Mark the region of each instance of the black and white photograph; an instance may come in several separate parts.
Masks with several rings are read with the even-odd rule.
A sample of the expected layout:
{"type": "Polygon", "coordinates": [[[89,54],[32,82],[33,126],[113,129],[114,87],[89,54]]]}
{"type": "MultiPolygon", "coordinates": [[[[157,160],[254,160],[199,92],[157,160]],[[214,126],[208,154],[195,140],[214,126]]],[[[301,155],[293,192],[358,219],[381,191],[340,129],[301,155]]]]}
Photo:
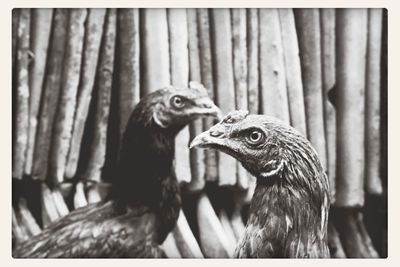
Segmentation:
{"type": "Polygon", "coordinates": [[[11,223],[10,255],[13,259],[26,258],[300,258],[388,258],[388,18],[392,14],[385,8],[109,8],[19,8],[10,9],[12,54],[11,67],[12,114],[11,223]]]}

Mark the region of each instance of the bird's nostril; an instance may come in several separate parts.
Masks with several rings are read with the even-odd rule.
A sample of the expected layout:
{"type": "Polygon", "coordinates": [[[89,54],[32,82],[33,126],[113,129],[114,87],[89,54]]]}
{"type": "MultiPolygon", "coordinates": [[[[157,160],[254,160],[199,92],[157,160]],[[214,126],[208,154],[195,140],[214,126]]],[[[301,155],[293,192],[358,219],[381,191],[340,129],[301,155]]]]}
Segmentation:
{"type": "Polygon", "coordinates": [[[202,103],[201,106],[203,108],[207,108],[208,109],[212,107],[213,106],[209,103],[202,103]]]}
{"type": "Polygon", "coordinates": [[[218,137],[222,135],[223,133],[219,131],[211,131],[210,134],[210,136],[214,137],[218,137]]]}

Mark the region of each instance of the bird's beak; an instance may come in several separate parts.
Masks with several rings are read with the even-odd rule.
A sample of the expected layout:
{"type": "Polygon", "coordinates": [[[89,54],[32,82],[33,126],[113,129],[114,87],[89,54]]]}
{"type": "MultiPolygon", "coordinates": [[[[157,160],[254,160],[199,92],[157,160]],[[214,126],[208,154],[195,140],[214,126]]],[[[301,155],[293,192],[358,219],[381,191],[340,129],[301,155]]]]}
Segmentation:
{"type": "Polygon", "coordinates": [[[206,99],[202,101],[198,103],[197,102],[195,108],[194,106],[191,112],[194,115],[207,115],[216,117],[219,120],[223,118],[222,113],[220,109],[215,105],[213,101],[209,99],[206,99]]]}
{"type": "Polygon", "coordinates": [[[225,135],[223,130],[220,124],[217,124],[206,131],[198,135],[194,138],[190,144],[190,148],[198,147],[201,148],[223,146],[225,145],[224,138],[225,140],[225,135]]]}

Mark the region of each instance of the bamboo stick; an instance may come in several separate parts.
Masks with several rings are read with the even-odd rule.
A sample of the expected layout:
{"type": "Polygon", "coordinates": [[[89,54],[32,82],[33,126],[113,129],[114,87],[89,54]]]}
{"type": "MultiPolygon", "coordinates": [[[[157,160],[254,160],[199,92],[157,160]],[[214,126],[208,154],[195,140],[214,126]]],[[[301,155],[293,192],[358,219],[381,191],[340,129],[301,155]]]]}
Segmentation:
{"type": "Polygon", "coordinates": [[[330,250],[331,258],[346,258],[346,256],[341,243],[338,232],[334,226],[333,222],[329,222],[328,225],[328,242],[330,250]]]}
{"type": "Polygon", "coordinates": [[[18,35],[19,14],[20,9],[16,8],[12,9],[12,70],[14,73],[14,69],[17,51],[18,35]]]}
{"type": "MultiPolygon", "coordinates": [[[[201,73],[199,48],[198,31],[197,13],[196,9],[187,9],[188,28],[189,46],[189,73],[191,81],[201,82],[201,73]]],[[[204,150],[198,149],[191,149],[190,152],[190,166],[192,178],[190,182],[187,187],[187,190],[192,192],[195,191],[199,191],[203,189],[205,185],[205,159],[204,150]]],[[[191,140],[203,131],[203,124],[201,119],[198,119],[190,124],[189,128],[190,130],[190,140],[191,140]]]]}
{"type": "Polygon", "coordinates": [[[349,258],[371,258],[372,256],[368,248],[364,243],[363,236],[360,230],[357,219],[357,211],[348,211],[341,215],[340,220],[342,221],[342,225],[339,231],[341,240],[347,256],[349,258]]]}
{"type": "Polygon", "coordinates": [[[26,157],[26,151],[28,139],[29,106],[29,78],[28,73],[30,32],[30,9],[21,9],[19,12],[19,20],[17,34],[18,38],[17,47],[17,55],[16,70],[17,80],[15,122],[15,131],[12,158],[12,177],[15,178],[22,179],[26,157]]]}
{"type": "MultiPolygon", "coordinates": [[[[184,9],[168,9],[169,48],[170,56],[170,61],[171,83],[175,86],[184,87],[188,87],[189,71],[188,38],[187,19],[186,10],[184,9]]],[[[175,170],[178,181],[183,182],[191,182],[190,155],[188,146],[190,137],[188,125],[186,127],[181,130],[176,137],[175,142],[175,170]]]]}
{"type": "Polygon", "coordinates": [[[182,257],[176,244],[176,242],[172,234],[173,233],[170,233],[162,245],[162,247],[168,259],[169,258],[182,258],[182,257]]]}
{"type": "Polygon", "coordinates": [[[13,207],[12,210],[12,234],[17,244],[21,243],[29,238],[25,230],[21,227],[17,218],[16,212],[13,207]]]}
{"type": "Polygon", "coordinates": [[[114,66],[114,55],[116,31],[116,9],[107,9],[104,34],[103,36],[96,79],[98,80],[97,87],[98,93],[95,117],[94,118],[94,128],[89,158],[87,167],[84,173],[84,179],[97,182],[100,182],[101,178],[102,169],[105,161],[107,130],[110,106],[112,85],[114,66]]]}
{"type": "Polygon", "coordinates": [[[39,226],[31,213],[28,208],[26,200],[24,198],[20,198],[18,202],[19,211],[20,219],[21,224],[24,224],[26,229],[28,230],[30,236],[32,236],[36,235],[41,232],[41,228],[39,226]]]}
{"type": "Polygon", "coordinates": [[[52,142],[50,163],[49,168],[49,177],[54,185],[62,182],[64,178],[68,152],[70,145],[76,102],[76,98],[80,75],[83,44],[85,28],[84,24],[87,14],[87,9],[71,9],[69,19],[65,59],[62,77],[61,93],[54,127],[54,134],[52,142]]]}
{"type": "Polygon", "coordinates": [[[74,208],[77,209],[85,206],[88,204],[87,201],[84,191],[84,186],[82,182],[78,182],[80,183],[77,183],[75,189],[75,193],[73,199],[74,208]]]}
{"type": "Polygon", "coordinates": [[[51,191],[51,194],[53,198],[53,201],[57,210],[58,214],[61,216],[59,217],[67,216],[65,215],[69,214],[69,210],[61,193],[60,189],[56,188],[51,191]]]}
{"type": "Polygon", "coordinates": [[[99,192],[98,184],[93,184],[87,188],[86,196],[88,203],[97,203],[103,200],[99,192]]]}
{"type": "Polygon", "coordinates": [[[224,232],[224,230],[208,198],[204,193],[199,198],[197,206],[197,216],[198,220],[199,234],[200,244],[205,257],[208,258],[226,258],[232,256],[233,251],[229,244],[229,241],[224,232]]]}
{"type": "Polygon", "coordinates": [[[341,9],[337,11],[337,62],[336,66],[337,74],[337,137],[338,138],[337,163],[336,206],[362,206],[364,203],[364,174],[365,160],[364,137],[365,85],[365,63],[367,36],[367,9],[341,9]]]}
{"type": "Polygon", "coordinates": [[[139,57],[140,52],[139,45],[139,9],[118,9],[118,32],[119,44],[118,48],[119,53],[115,56],[119,56],[120,71],[118,75],[119,81],[120,131],[120,138],[122,138],[129,117],[135,106],[140,101],[140,80],[139,57]]]}
{"type": "Polygon", "coordinates": [[[238,241],[236,238],[232,228],[231,223],[227,214],[225,210],[221,209],[221,210],[219,213],[219,219],[224,230],[226,236],[228,240],[228,243],[230,247],[230,250],[233,251],[235,250],[236,244],[238,241]]]}
{"type": "MultiPolygon", "coordinates": [[[[233,66],[234,77],[235,95],[235,105],[236,109],[241,110],[248,110],[248,105],[247,92],[248,94],[247,81],[248,70],[247,67],[247,56],[246,41],[247,37],[246,26],[246,9],[231,9],[232,25],[232,34],[233,66]]],[[[244,190],[248,189],[248,180],[247,171],[243,167],[240,162],[236,161],[237,175],[237,180],[236,184],[239,189],[244,190]]]]}
{"type": "Polygon", "coordinates": [[[170,74],[169,72],[170,66],[167,16],[166,9],[141,9],[140,33],[142,37],[141,40],[141,62],[143,65],[143,71],[141,74],[141,89],[142,87],[141,95],[144,95],[148,93],[153,92],[170,84],[170,74]]]}
{"type": "MultiPolygon", "coordinates": [[[[210,30],[209,13],[208,9],[200,8],[202,9],[197,9],[198,25],[198,34],[199,48],[201,71],[201,81],[207,89],[209,97],[215,101],[214,85],[213,80],[212,56],[211,51],[210,30]]],[[[205,156],[205,180],[211,182],[217,180],[218,174],[217,156],[216,151],[212,150],[207,150],[204,152],[205,156]]],[[[203,130],[207,130],[214,124],[215,118],[208,117],[203,119],[203,130]]]]}
{"type": "Polygon", "coordinates": [[[336,82],[335,57],[335,9],[321,9],[321,51],[322,55],[321,59],[322,69],[322,84],[323,88],[324,110],[325,130],[327,157],[327,169],[330,187],[331,204],[335,203],[336,179],[336,112],[334,107],[328,98],[328,94],[334,87],[336,82]]]}
{"type": "Polygon", "coordinates": [[[26,154],[25,170],[25,174],[31,175],[37,127],[37,120],[43,85],[49,40],[52,20],[53,14],[53,10],[48,8],[42,9],[32,9],[31,36],[31,47],[30,49],[34,56],[32,62],[30,63],[29,74],[30,99],[29,104],[29,129],[28,142],[26,154]]]}
{"type": "Polygon", "coordinates": [[[295,25],[293,10],[291,9],[282,8],[278,10],[281,32],[283,51],[285,71],[289,105],[290,121],[291,125],[301,132],[303,135],[307,136],[305,111],[303,89],[301,73],[301,68],[297,35],[295,25]]]}
{"type": "Polygon", "coordinates": [[[259,13],[258,9],[247,9],[247,54],[248,74],[247,78],[248,98],[248,108],[250,113],[257,114],[259,113],[259,63],[258,65],[259,57],[259,47],[258,43],[259,33],[259,17],[259,13]]]}
{"type": "MultiPolygon", "coordinates": [[[[223,113],[227,114],[229,112],[235,109],[235,100],[234,83],[232,63],[232,52],[231,41],[232,37],[231,30],[231,18],[229,9],[212,9],[211,15],[213,42],[214,69],[216,85],[216,97],[217,103],[223,113]]],[[[218,152],[218,184],[221,186],[227,186],[236,184],[237,175],[236,168],[236,160],[230,156],[224,153],[218,152]]]]}
{"type": "Polygon", "coordinates": [[[380,76],[381,72],[380,68],[382,29],[382,9],[368,9],[368,51],[366,77],[366,131],[366,190],[369,194],[380,195],[383,193],[382,183],[380,177],[380,160],[381,156],[380,141],[380,89],[381,81],[380,76]]]}
{"type": "Polygon", "coordinates": [[[62,68],[63,68],[63,60],[65,52],[65,46],[67,31],[68,9],[55,9],[54,12],[51,34],[44,81],[43,95],[42,96],[39,123],[37,131],[34,154],[32,175],[34,179],[44,180],[47,176],[49,156],[50,144],[52,137],[53,125],[58,102],[60,89],[62,68]]]}
{"type": "Polygon", "coordinates": [[[44,182],[41,185],[41,201],[42,219],[43,229],[47,226],[52,222],[58,219],[60,216],[55,205],[54,200],[52,196],[51,191],[44,182]]]}
{"type": "Polygon", "coordinates": [[[372,241],[368,233],[363,221],[363,216],[361,212],[358,212],[356,216],[357,225],[362,239],[364,245],[368,251],[371,258],[379,258],[379,254],[378,253],[374,247],[372,243],[372,241]]]}
{"type": "Polygon", "coordinates": [[[323,167],[326,169],[326,148],[323,113],[322,79],[321,58],[321,41],[320,18],[318,9],[297,9],[295,12],[295,20],[298,34],[302,72],[303,87],[304,91],[305,109],[307,124],[307,134],[308,138],[318,154],[323,167]]]}
{"type": "Polygon", "coordinates": [[[279,22],[279,18],[277,9],[259,9],[259,28],[260,32],[259,39],[260,67],[261,107],[261,113],[276,117],[288,123],[290,122],[288,101],[286,85],[284,63],[282,45],[282,41],[279,22]]]}
{"type": "Polygon", "coordinates": [[[184,214],[182,209],[179,214],[178,220],[176,226],[172,232],[174,238],[178,249],[183,258],[204,258],[199,246],[192,232],[184,214]]]}
{"type": "Polygon", "coordinates": [[[84,45],[83,50],[82,67],[77,99],[75,116],[73,124],[73,128],[70,147],[68,154],[65,176],[70,179],[74,177],[76,173],[78,164],[82,140],[86,121],[88,116],[89,108],[92,97],[92,93],[95,81],[96,70],[98,62],[99,52],[104,21],[106,10],[104,9],[89,9],[86,22],[85,29],[84,45]]]}

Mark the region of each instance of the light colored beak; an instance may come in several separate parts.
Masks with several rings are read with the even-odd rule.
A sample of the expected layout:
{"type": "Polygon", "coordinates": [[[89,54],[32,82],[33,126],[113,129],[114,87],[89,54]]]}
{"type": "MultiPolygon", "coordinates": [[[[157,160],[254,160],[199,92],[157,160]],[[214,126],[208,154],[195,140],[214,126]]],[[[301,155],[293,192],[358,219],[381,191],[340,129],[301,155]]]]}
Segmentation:
{"type": "Polygon", "coordinates": [[[193,107],[192,113],[198,115],[207,115],[216,117],[219,120],[221,120],[223,116],[221,110],[210,100],[203,103],[198,104],[198,106],[194,108],[193,107]]]}
{"type": "Polygon", "coordinates": [[[196,147],[203,148],[218,145],[224,145],[224,138],[225,134],[221,130],[220,125],[217,124],[206,131],[196,136],[191,142],[189,147],[192,148],[196,147]]]}

